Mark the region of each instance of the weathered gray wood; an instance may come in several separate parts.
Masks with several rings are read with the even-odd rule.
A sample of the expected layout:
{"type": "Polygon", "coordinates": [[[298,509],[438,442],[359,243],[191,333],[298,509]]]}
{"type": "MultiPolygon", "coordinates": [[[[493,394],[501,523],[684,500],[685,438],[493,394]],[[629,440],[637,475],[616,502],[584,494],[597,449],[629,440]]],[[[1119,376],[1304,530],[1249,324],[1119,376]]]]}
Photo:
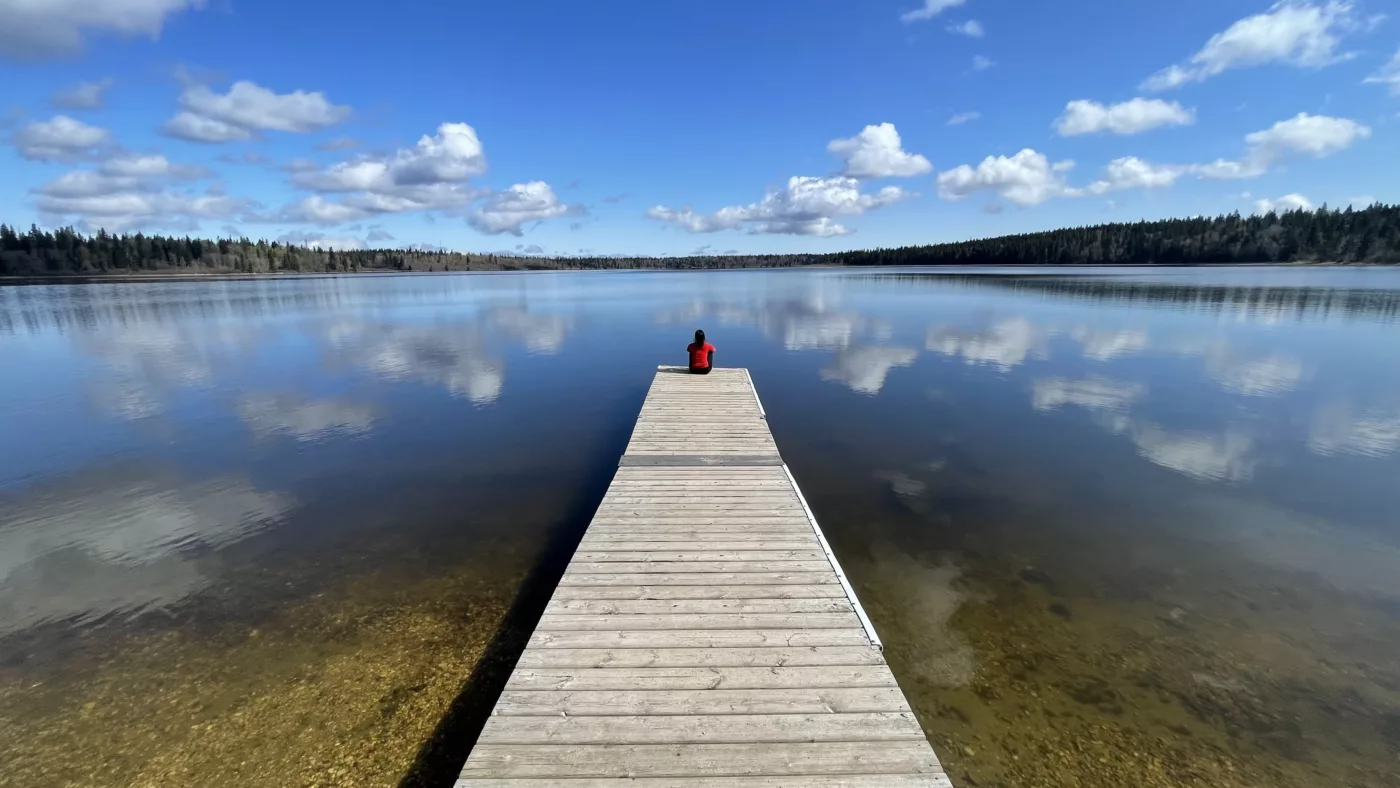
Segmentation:
{"type": "Polygon", "coordinates": [[[800,511],[785,511],[778,513],[733,513],[722,515],[698,513],[694,514],[674,514],[668,515],[619,513],[596,519],[590,529],[621,525],[692,526],[724,526],[739,530],[756,530],[765,525],[802,525],[810,532],[804,513],[800,511]]]}
{"type": "Polygon", "coordinates": [[[882,653],[871,645],[842,647],[838,646],[802,647],[734,648],[719,647],[701,648],[546,649],[542,648],[526,650],[517,664],[517,669],[569,668],[678,667],[751,667],[814,666],[818,665],[871,666],[884,664],[882,653]]]}
{"type": "Polygon", "coordinates": [[[654,630],[730,630],[753,629],[844,629],[862,626],[853,613],[765,614],[668,614],[654,613],[638,615],[543,615],[537,626],[537,631],[569,631],[611,629],[631,631],[654,630]]]}
{"type": "Polygon", "coordinates": [[[880,666],[834,666],[757,668],[745,667],[664,668],[658,667],[632,668],[570,668],[516,669],[507,685],[507,690],[687,690],[750,689],[891,687],[896,686],[888,667],[880,666]]]}
{"type": "Polygon", "coordinates": [[[547,608],[546,615],[584,614],[589,615],[633,615],[659,613],[683,614],[734,614],[779,613],[786,614],[854,612],[851,603],[843,598],[819,598],[815,599],[724,599],[696,600],[692,599],[640,600],[598,600],[554,599],[547,608]]]}
{"type": "Polygon", "coordinates": [[[726,586],[835,584],[839,586],[839,582],[832,572],[825,571],[803,572],[685,573],[639,573],[635,572],[584,574],[565,573],[561,579],[560,586],[693,586],[697,585],[726,586]]]}
{"type": "Polygon", "coordinates": [[[887,713],[679,716],[663,717],[634,716],[592,717],[504,717],[477,741],[487,744],[647,744],[787,742],[923,741],[924,735],[913,715],[906,712],[887,713]]]}
{"type": "Polygon", "coordinates": [[[668,465],[673,466],[722,467],[727,465],[750,466],[780,466],[784,463],[778,455],[740,455],[726,456],[717,454],[707,455],[666,455],[628,454],[621,459],[620,464],[626,466],[668,465]]]}
{"type": "Polygon", "coordinates": [[[611,562],[674,562],[779,561],[797,560],[808,561],[822,561],[825,555],[819,550],[814,550],[809,548],[801,550],[719,550],[681,551],[677,550],[609,551],[580,550],[575,556],[577,561],[598,563],[611,562]]]}
{"type": "Polygon", "coordinates": [[[646,691],[628,690],[587,691],[505,690],[494,712],[503,716],[662,715],[773,714],[803,714],[908,711],[907,704],[897,686],[869,688],[793,688],[771,689],[646,691]]]}
{"type": "Polygon", "coordinates": [[[586,535],[580,546],[591,545],[605,546],[625,542],[639,542],[685,544],[737,544],[772,543],[784,544],[803,537],[804,533],[794,527],[782,526],[764,526],[759,530],[707,530],[703,527],[685,526],[665,526],[653,524],[617,525],[586,535]]]}
{"type": "Polygon", "coordinates": [[[647,537],[631,535],[620,538],[603,535],[586,537],[579,545],[579,551],[621,553],[676,551],[689,553],[712,551],[724,552],[750,550],[770,551],[811,551],[811,540],[785,539],[766,534],[762,535],[740,534],[721,540],[703,540],[695,539],[684,541],[669,539],[663,534],[653,541],[647,537]]]}
{"type": "Polygon", "coordinates": [[[553,601],[578,600],[694,600],[717,599],[737,600],[748,599],[836,599],[848,601],[843,589],[836,582],[823,585],[757,585],[737,586],[715,585],[673,586],[646,585],[624,586],[559,586],[553,596],[553,601]]]}
{"type": "Polygon", "coordinates": [[[550,785],[584,788],[618,785],[683,788],[887,786],[891,788],[951,788],[886,664],[864,617],[782,461],[745,370],[723,370],[699,377],[663,368],[657,374],[610,487],[566,570],[462,772],[458,788],[526,788],[550,785]]]}
{"type": "Polygon", "coordinates": [[[669,648],[752,648],[765,647],[870,646],[870,642],[863,629],[746,630],[702,630],[684,631],[668,630],[628,631],[595,629],[590,631],[535,631],[526,648],[631,648],[646,649],[669,648]]]}
{"type": "Polygon", "coordinates": [[[819,560],[771,560],[760,561],[622,562],[595,562],[570,564],[566,571],[566,576],[595,573],[695,573],[708,572],[712,573],[771,572],[822,572],[829,569],[829,564],[819,560]]]}
{"type": "Polygon", "coordinates": [[[494,777],[547,778],[574,777],[672,777],[702,774],[717,776],[782,776],[818,773],[941,773],[942,769],[926,742],[909,741],[858,742],[705,744],[557,745],[510,745],[480,744],[474,749],[475,765],[470,760],[462,775],[485,773],[494,777]]]}
{"type": "Polygon", "coordinates": [[[627,778],[624,782],[614,778],[571,778],[562,783],[556,778],[519,779],[515,778],[462,778],[455,784],[455,788],[559,788],[562,784],[566,788],[619,788],[620,783],[631,788],[873,788],[954,788],[945,774],[873,774],[825,775],[804,774],[792,776],[759,776],[725,777],[698,776],[627,778]]]}

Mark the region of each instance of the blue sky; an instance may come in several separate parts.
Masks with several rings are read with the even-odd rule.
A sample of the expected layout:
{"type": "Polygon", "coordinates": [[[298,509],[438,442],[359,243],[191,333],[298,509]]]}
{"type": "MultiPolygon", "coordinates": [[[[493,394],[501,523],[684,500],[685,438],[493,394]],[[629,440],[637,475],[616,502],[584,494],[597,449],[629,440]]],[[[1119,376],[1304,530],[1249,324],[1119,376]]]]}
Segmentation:
{"type": "Polygon", "coordinates": [[[937,242],[1097,222],[1373,200],[1400,201],[1400,19],[1392,2],[1180,0],[1171,4],[984,0],[446,3],[272,2],[245,0],[0,0],[1,219],[8,223],[278,238],[340,246],[436,245],[462,251],[566,254],[808,252],[937,242]]]}

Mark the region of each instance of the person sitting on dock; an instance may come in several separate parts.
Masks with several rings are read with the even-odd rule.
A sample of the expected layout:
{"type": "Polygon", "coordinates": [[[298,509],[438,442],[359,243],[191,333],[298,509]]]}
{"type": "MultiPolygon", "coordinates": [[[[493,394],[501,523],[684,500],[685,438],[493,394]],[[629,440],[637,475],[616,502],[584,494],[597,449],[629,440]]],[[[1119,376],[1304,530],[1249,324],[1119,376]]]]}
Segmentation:
{"type": "Polygon", "coordinates": [[[687,347],[689,358],[689,371],[693,374],[707,374],[712,370],[715,350],[714,346],[706,342],[704,330],[696,330],[695,335],[695,341],[687,347]]]}

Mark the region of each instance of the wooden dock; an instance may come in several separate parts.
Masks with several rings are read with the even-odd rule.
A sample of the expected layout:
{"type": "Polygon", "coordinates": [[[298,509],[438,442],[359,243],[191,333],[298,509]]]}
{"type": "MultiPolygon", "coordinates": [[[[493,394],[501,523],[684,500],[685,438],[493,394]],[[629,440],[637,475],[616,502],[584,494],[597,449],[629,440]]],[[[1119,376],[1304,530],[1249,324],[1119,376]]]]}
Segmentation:
{"type": "Polygon", "coordinates": [[[716,369],[706,377],[663,366],[653,381],[620,467],[462,772],[457,788],[644,786],[650,788],[774,786],[813,787],[951,788],[942,768],[887,666],[877,638],[778,450],[750,377],[744,369],[716,369]]]}

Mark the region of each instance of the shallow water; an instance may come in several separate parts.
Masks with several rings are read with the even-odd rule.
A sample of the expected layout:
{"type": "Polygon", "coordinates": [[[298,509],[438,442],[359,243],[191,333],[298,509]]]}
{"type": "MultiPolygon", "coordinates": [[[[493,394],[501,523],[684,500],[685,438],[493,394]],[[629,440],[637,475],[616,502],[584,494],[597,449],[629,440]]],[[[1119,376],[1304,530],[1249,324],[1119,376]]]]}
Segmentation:
{"type": "Polygon", "coordinates": [[[421,771],[423,750],[519,599],[574,542],[605,488],[656,364],[675,363],[693,328],[705,327],[721,364],[751,367],[779,443],[885,642],[895,673],[958,786],[1400,786],[1400,273],[1377,269],[1207,269],[1063,271],[820,271],[372,276],[0,288],[0,609],[0,785],[388,785],[421,771]]]}

